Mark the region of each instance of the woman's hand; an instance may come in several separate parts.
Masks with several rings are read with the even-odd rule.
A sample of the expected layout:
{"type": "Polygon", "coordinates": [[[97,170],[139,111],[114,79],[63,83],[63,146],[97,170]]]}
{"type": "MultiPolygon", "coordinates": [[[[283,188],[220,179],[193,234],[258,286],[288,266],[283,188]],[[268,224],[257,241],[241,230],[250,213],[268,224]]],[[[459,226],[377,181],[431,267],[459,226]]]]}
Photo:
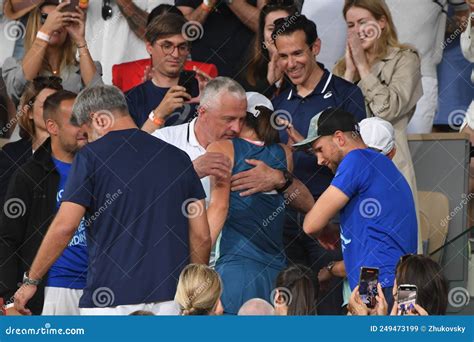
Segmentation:
{"type": "Polygon", "coordinates": [[[85,35],[85,15],[83,11],[76,5],[76,12],[69,12],[70,17],[68,20],[69,24],[65,27],[69,35],[75,44],[79,46],[82,46],[86,44],[85,35]]]}
{"type": "Polygon", "coordinates": [[[362,301],[359,294],[359,286],[356,286],[352,293],[351,294],[348,306],[348,310],[351,315],[360,316],[365,316],[369,315],[369,308],[362,301]]]}
{"type": "Polygon", "coordinates": [[[386,300],[380,283],[378,283],[377,286],[378,293],[376,297],[376,304],[373,310],[371,310],[371,315],[385,316],[388,312],[388,304],[386,300]]]}
{"type": "Polygon", "coordinates": [[[349,41],[350,40],[347,40],[346,45],[345,59],[346,67],[344,78],[345,79],[350,82],[353,82],[357,71],[356,67],[354,63],[350,46],[349,41]]]}
{"type": "Polygon", "coordinates": [[[68,2],[63,2],[57,6],[54,10],[49,13],[46,20],[40,29],[40,31],[49,35],[56,31],[60,29],[67,24],[71,15],[71,12],[62,12],[61,10],[69,4],[68,2]]]}
{"type": "Polygon", "coordinates": [[[270,60],[268,64],[267,78],[268,84],[273,85],[282,79],[283,75],[283,73],[280,68],[278,63],[279,57],[275,46],[274,43],[273,43],[266,44],[266,46],[269,54],[270,60]]]}
{"type": "Polygon", "coordinates": [[[362,45],[361,40],[357,34],[353,32],[348,32],[348,45],[349,45],[353,63],[359,74],[362,79],[365,76],[370,73],[370,69],[366,55],[362,45]]]}

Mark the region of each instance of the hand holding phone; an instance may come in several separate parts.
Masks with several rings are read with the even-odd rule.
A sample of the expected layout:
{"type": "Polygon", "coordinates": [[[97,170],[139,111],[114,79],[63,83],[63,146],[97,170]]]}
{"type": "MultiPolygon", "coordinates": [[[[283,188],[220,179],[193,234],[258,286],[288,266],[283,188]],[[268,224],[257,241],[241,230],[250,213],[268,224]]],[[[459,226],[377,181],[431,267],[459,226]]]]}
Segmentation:
{"type": "Polygon", "coordinates": [[[196,78],[196,72],[192,71],[181,71],[180,76],[178,81],[178,85],[183,87],[186,88],[186,92],[193,98],[199,96],[199,86],[198,81],[196,78]]]}
{"type": "Polygon", "coordinates": [[[61,0],[58,2],[62,3],[65,2],[69,2],[69,4],[62,8],[61,12],[76,12],[76,6],[79,6],[79,0],[61,0]]]}

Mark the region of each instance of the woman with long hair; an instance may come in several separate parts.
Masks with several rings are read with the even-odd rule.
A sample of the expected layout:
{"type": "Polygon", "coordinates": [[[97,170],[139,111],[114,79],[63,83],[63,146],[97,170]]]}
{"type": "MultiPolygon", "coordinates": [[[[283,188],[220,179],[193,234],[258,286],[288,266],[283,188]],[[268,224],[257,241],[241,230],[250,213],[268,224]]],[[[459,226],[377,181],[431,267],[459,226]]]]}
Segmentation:
{"type": "Polygon", "coordinates": [[[223,311],[222,305],[220,299],[222,291],[222,286],[220,278],[216,271],[206,265],[198,264],[190,264],[184,268],[179,277],[175,299],[179,306],[181,315],[221,315],[223,311]]]}
{"type": "Polygon", "coordinates": [[[390,122],[394,127],[397,152],[393,160],[398,168],[406,178],[411,188],[416,202],[416,186],[415,175],[408,143],[406,131],[407,125],[414,113],[416,104],[422,93],[420,63],[420,59],[416,51],[412,48],[399,42],[394,24],[389,9],[383,0],[346,0],[343,10],[343,15],[347,24],[348,32],[346,54],[335,66],[334,73],[359,86],[364,95],[368,116],[377,116],[390,122]]]}
{"type": "Polygon", "coordinates": [[[316,315],[316,300],[318,293],[317,283],[315,281],[316,277],[311,269],[303,265],[296,264],[289,267],[282,271],[278,276],[276,280],[273,302],[277,315],[299,316],[306,315],[316,315]]]}
{"type": "Polygon", "coordinates": [[[274,23],[277,19],[299,15],[298,10],[293,0],[269,0],[265,6],[260,11],[258,30],[253,43],[253,48],[250,52],[250,56],[248,66],[241,82],[246,90],[259,92],[270,98],[273,96],[279,87],[283,86],[284,76],[278,66],[278,56],[272,35],[274,27],[274,23]]]}
{"type": "Polygon", "coordinates": [[[99,63],[93,61],[88,49],[85,37],[85,13],[78,7],[73,11],[66,11],[67,1],[59,4],[57,0],[47,0],[30,12],[25,34],[25,55],[21,61],[9,57],[4,63],[2,71],[8,93],[15,103],[17,104],[27,82],[38,76],[56,76],[61,78],[64,89],[78,93],[87,85],[102,83],[101,76],[101,68],[99,63]]]}
{"type": "Polygon", "coordinates": [[[4,197],[6,193],[9,180],[12,175],[34,152],[49,136],[46,129],[43,117],[43,104],[47,97],[59,90],[62,90],[61,81],[58,77],[37,77],[32,81],[27,83],[20,101],[19,109],[16,118],[20,127],[20,132],[21,140],[6,144],[0,151],[0,204],[3,204],[4,197]]]}

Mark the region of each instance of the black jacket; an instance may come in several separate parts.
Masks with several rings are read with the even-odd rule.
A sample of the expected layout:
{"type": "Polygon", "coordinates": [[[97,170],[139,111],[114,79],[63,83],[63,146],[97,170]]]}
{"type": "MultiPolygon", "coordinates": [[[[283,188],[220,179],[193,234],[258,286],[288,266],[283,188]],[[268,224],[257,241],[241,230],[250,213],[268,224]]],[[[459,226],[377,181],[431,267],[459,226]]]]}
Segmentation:
{"type": "MultiPolygon", "coordinates": [[[[56,213],[56,196],[60,178],[51,156],[51,145],[49,137],[45,142],[26,163],[13,174],[10,180],[5,198],[5,209],[1,212],[0,221],[0,295],[6,303],[12,302],[12,297],[22,281],[23,273],[29,269],[34,259],[45,234],[56,213]]],[[[27,305],[33,314],[41,315],[44,299],[44,283],[41,283],[35,295],[27,305]]]]}
{"type": "Polygon", "coordinates": [[[27,138],[20,139],[21,140],[4,145],[2,149],[0,149],[0,204],[3,208],[4,199],[10,179],[13,173],[22,165],[32,156],[32,143],[31,139],[27,138]]]}

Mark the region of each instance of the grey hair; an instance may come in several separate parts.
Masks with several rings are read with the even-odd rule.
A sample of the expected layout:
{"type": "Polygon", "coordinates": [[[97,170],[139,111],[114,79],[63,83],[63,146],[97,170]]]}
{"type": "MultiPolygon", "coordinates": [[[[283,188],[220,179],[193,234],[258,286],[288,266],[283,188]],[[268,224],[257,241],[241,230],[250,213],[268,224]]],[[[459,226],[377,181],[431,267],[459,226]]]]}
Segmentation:
{"type": "Polygon", "coordinates": [[[73,106],[73,113],[71,119],[71,124],[78,126],[80,126],[86,123],[90,120],[90,114],[102,111],[112,112],[115,111],[119,111],[121,116],[128,112],[128,106],[124,94],[117,87],[109,85],[101,85],[95,86],[87,87],[78,94],[73,106]]]}
{"type": "Polygon", "coordinates": [[[266,301],[262,299],[258,298],[254,298],[249,300],[242,305],[238,312],[238,315],[243,316],[268,315],[274,315],[275,311],[272,305],[266,301]]]}
{"type": "Polygon", "coordinates": [[[210,103],[217,100],[220,93],[224,92],[229,93],[240,99],[246,99],[246,93],[243,87],[237,82],[229,77],[217,77],[207,83],[201,95],[200,100],[200,106],[203,107],[210,106],[210,103]]]}

